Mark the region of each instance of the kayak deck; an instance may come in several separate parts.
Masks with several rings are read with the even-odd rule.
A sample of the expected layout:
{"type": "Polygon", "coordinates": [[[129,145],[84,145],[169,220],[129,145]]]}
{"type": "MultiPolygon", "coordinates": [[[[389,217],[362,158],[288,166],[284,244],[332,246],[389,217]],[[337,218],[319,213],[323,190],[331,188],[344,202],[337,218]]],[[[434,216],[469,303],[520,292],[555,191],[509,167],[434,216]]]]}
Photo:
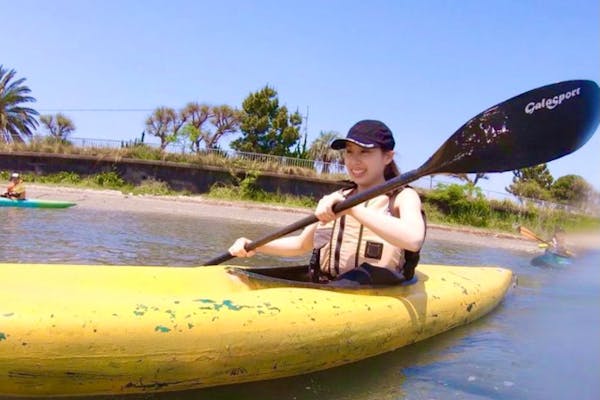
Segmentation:
{"type": "Polygon", "coordinates": [[[29,199],[21,200],[11,199],[0,197],[0,207],[7,207],[30,208],[66,208],[71,207],[75,205],[75,203],[66,201],[55,200],[35,199],[29,199]]]}
{"type": "Polygon", "coordinates": [[[563,255],[547,250],[544,253],[535,257],[531,260],[531,264],[535,266],[558,267],[570,265],[572,264],[572,257],[565,255],[563,255]]]}
{"type": "Polygon", "coordinates": [[[323,288],[306,287],[281,278],[259,274],[257,269],[220,266],[198,268],[0,264],[0,394],[38,396],[138,393],[181,390],[290,376],[334,367],[393,350],[470,322],[486,314],[499,304],[512,282],[512,271],[494,267],[457,267],[422,265],[417,268],[416,279],[406,284],[391,287],[323,288]]]}

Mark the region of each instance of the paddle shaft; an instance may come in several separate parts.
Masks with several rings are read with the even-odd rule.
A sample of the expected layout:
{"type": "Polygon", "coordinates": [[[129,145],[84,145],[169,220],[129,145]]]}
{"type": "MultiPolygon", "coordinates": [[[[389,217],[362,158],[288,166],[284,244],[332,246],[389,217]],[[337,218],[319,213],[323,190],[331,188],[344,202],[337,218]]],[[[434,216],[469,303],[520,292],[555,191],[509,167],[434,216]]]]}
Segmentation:
{"type": "MultiPolygon", "coordinates": [[[[350,196],[343,201],[335,204],[333,208],[334,213],[338,213],[353,207],[377,196],[391,191],[428,174],[425,169],[425,165],[420,168],[408,172],[387,181],[383,184],[360,193],[350,196]]],[[[245,245],[245,249],[249,251],[253,250],[276,239],[319,221],[314,214],[308,216],[289,225],[245,245]]],[[[224,262],[234,257],[230,253],[226,252],[208,261],[205,265],[216,265],[224,262]]]]}

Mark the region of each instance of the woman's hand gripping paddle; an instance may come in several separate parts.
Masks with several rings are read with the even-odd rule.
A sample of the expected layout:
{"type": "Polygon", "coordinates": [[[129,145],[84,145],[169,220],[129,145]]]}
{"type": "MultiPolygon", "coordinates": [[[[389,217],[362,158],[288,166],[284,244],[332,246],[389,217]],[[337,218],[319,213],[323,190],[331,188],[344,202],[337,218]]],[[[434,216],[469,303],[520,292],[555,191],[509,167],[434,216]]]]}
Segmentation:
{"type": "MultiPolygon", "coordinates": [[[[586,143],[596,130],[600,121],[600,89],[595,82],[587,80],[571,80],[544,86],[524,93],[489,108],[467,122],[461,127],[420,167],[387,181],[383,184],[352,196],[334,206],[334,211],[338,213],[377,196],[393,190],[425,176],[433,174],[485,173],[509,171],[542,164],[572,153],[586,143]]],[[[246,250],[250,251],[267,243],[318,221],[315,215],[311,215],[246,245],[246,250]]],[[[216,265],[235,257],[227,252],[208,261],[203,265],[216,265]]]]}

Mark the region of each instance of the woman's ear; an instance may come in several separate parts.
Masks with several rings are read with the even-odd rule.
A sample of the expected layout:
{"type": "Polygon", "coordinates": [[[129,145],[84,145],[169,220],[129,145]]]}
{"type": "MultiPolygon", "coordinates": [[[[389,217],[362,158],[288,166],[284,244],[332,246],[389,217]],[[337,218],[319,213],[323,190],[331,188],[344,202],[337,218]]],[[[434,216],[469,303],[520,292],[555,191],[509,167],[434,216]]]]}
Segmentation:
{"type": "Polygon", "coordinates": [[[390,164],[393,160],[394,158],[394,154],[395,154],[393,150],[388,150],[390,151],[384,151],[383,155],[384,157],[384,161],[386,165],[390,164]]]}

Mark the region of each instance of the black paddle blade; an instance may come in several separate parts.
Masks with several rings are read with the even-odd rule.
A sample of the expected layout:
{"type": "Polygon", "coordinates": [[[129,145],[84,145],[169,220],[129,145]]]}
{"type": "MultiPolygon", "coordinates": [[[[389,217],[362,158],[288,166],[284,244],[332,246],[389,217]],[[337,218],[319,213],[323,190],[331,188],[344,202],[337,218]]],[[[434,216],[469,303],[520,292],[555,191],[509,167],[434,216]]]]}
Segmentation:
{"type": "Polygon", "coordinates": [[[533,166],[551,161],[573,152],[586,143],[596,130],[600,121],[600,89],[595,82],[587,80],[571,80],[544,86],[524,93],[488,109],[466,123],[453,134],[420,169],[423,175],[430,173],[456,173],[503,172],[533,166]]]}

